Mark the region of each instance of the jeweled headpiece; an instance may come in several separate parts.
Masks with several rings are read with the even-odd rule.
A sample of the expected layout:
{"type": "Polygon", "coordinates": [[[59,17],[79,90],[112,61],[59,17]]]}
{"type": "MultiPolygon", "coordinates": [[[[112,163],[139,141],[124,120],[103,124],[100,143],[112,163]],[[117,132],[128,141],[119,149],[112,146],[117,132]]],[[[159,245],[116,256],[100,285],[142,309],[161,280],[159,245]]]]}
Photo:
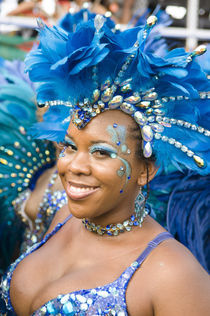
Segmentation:
{"type": "Polygon", "coordinates": [[[79,24],[74,33],[68,33],[57,27],[49,28],[42,23],[40,25],[40,44],[38,48],[30,53],[26,59],[26,66],[31,80],[39,82],[39,86],[37,90],[37,98],[40,106],[50,106],[44,117],[44,123],[40,123],[31,130],[36,137],[59,141],[63,139],[71,119],[78,128],[84,128],[92,118],[106,110],[118,109],[132,116],[140,128],[143,140],[143,154],[147,158],[154,154],[158,164],[164,167],[172,162],[177,166],[182,164],[203,174],[209,173],[209,139],[210,133],[207,129],[208,121],[210,90],[210,84],[206,76],[193,58],[204,53],[206,49],[202,45],[189,54],[183,48],[178,48],[166,53],[164,57],[153,54],[145,49],[145,44],[151,29],[155,24],[157,20],[155,16],[148,17],[145,27],[137,27],[116,33],[109,28],[104,17],[97,15],[94,20],[79,24]]]}

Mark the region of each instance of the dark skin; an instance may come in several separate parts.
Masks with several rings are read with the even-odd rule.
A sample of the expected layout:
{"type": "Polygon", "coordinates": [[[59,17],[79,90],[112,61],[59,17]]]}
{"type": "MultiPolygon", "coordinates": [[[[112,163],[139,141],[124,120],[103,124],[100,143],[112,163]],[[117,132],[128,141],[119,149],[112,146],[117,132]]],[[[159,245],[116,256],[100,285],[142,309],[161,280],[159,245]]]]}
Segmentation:
{"type": "MultiPolygon", "coordinates": [[[[146,217],[141,228],[137,227],[116,237],[100,236],[86,230],[81,222],[81,218],[86,217],[95,222],[104,226],[109,223],[119,223],[126,219],[133,211],[134,201],[140,187],[146,183],[146,165],[136,156],[137,141],[130,130],[134,123],[132,118],[121,112],[115,110],[105,112],[92,120],[83,130],[78,130],[71,122],[68,133],[76,146],[66,148],[65,157],[59,159],[58,168],[62,183],[67,192],[71,192],[71,186],[76,186],[88,185],[94,188],[94,193],[83,199],[72,199],[70,193],[68,197],[68,206],[56,214],[50,229],[69,215],[70,210],[74,217],[68,221],[60,230],[39,249],[24,259],[18,266],[13,275],[11,283],[11,300],[18,316],[28,316],[45,303],[59,295],[78,290],[92,288],[112,282],[134,261],[145,248],[148,242],[164,229],[149,216],[146,217]],[[113,159],[101,152],[89,152],[93,141],[101,140],[118,149],[113,143],[107,130],[107,126],[115,123],[126,127],[127,133],[126,143],[131,151],[130,155],[121,154],[121,158],[125,158],[131,166],[131,178],[125,187],[123,194],[118,193],[126,180],[117,176],[117,171],[122,164],[119,159],[113,159]]],[[[127,288],[126,299],[129,315],[186,316],[208,316],[210,307],[208,298],[210,291],[208,276],[190,252],[182,245],[172,239],[163,242],[153,251],[134,275],[127,288]]],[[[151,180],[157,170],[153,164],[149,164],[149,175],[151,180]]]]}

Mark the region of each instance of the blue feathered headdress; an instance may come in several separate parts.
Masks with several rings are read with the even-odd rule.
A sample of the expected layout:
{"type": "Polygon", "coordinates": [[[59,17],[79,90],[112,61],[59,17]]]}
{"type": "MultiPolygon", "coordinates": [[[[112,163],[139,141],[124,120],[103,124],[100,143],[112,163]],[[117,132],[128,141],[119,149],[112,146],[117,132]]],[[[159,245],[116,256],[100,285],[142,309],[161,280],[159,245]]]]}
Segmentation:
{"type": "Polygon", "coordinates": [[[79,24],[74,33],[68,33],[58,27],[49,28],[42,23],[39,24],[40,42],[38,49],[32,51],[26,58],[26,68],[32,81],[40,83],[37,90],[37,99],[40,105],[48,105],[49,109],[44,118],[44,123],[39,123],[32,131],[36,137],[59,141],[63,139],[72,115],[78,128],[82,128],[95,116],[106,110],[119,109],[131,115],[140,127],[143,140],[143,154],[147,158],[154,154],[158,164],[165,168],[171,162],[178,168],[183,165],[202,174],[208,173],[210,169],[209,138],[210,133],[207,129],[209,113],[209,99],[210,84],[206,76],[194,58],[206,52],[204,45],[190,53],[180,48],[175,49],[162,56],[154,54],[147,50],[146,45],[147,38],[157,19],[153,16],[149,17],[144,27],[137,27],[116,33],[111,30],[102,16],[96,16],[94,20],[79,24]]]}

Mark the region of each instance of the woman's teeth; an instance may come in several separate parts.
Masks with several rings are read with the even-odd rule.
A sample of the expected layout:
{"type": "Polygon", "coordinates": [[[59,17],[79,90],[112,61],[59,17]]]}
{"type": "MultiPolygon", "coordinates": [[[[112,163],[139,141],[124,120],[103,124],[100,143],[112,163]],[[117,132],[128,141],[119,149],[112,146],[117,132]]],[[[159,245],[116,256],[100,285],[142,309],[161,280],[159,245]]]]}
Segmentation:
{"type": "Polygon", "coordinates": [[[69,183],[69,185],[67,187],[67,193],[70,198],[74,200],[77,200],[85,198],[90,195],[97,191],[99,187],[94,187],[88,186],[90,187],[86,187],[80,186],[82,187],[76,186],[75,186],[69,183]]]}
{"type": "Polygon", "coordinates": [[[77,193],[87,192],[91,191],[95,189],[94,187],[85,187],[87,188],[81,187],[76,187],[71,185],[70,188],[71,191],[77,193]]]}

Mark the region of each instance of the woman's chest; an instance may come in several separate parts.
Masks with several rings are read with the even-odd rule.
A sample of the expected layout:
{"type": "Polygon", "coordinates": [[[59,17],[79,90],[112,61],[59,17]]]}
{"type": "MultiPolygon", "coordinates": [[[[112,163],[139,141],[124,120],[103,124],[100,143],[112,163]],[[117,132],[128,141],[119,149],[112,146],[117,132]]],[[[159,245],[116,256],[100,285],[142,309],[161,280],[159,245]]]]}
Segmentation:
{"type": "MultiPolygon", "coordinates": [[[[83,258],[82,263],[78,263],[78,258],[70,259],[59,254],[43,257],[36,253],[35,257],[32,254],[22,262],[15,272],[11,285],[11,297],[13,306],[19,315],[30,315],[41,308],[42,313],[45,311],[58,313],[58,311],[63,312],[68,310],[86,312],[84,315],[99,315],[103,311],[107,311],[106,316],[110,312],[124,313],[127,309],[132,311],[131,315],[139,315],[136,310],[138,300],[138,312],[141,305],[141,315],[150,315],[149,312],[145,313],[145,309],[148,310],[147,296],[145,294],[145,286],[142,285],[144,291],[136,291],[138,287],[127,287],[128,283],[129,273],[122,277],[122,273],[125,267],[121,266],[119,262],[99,263],[91,264],[87,259],[83,258]],[[61,264],[68,259],[70,264],[61,264]]],[[[126,313],[119,315],[127,315],[126,313]]]]}

